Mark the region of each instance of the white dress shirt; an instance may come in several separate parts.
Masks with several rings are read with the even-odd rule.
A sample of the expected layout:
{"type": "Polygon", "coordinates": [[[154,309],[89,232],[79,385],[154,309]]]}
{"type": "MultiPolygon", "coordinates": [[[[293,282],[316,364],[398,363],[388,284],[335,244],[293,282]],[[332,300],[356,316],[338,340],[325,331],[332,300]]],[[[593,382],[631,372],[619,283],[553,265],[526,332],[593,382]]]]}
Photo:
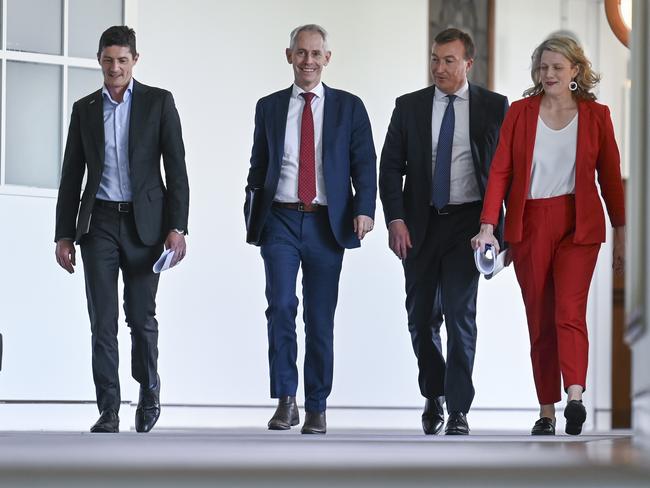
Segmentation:
{"type": "MultiPolygon", "coordinates": [[[[299,95],[305,91],[294,84],[290,98],[287,116],[283,158],[278,185],[274,200],[280,202],[298,202],[298,179],[302,114],[305,103],[304,98],[299,95]]],[[[314,126],[316,177],[316,196],[312,203],[327,205],[327,199],[323,174],[322,155],[322,136],[324,101],[324,87],[320,82],[311,92],[315,94],[311,102],[314,126]]]]}
{"type": "Polygon", "coordinates": [[[564,128],[557,130],[549,128],[539,116],[538,119],[532,164],[530,189],[528,195],[528,199],[536,199],[547,198],[575,193],[575,171],[578,123],[578,113],[564,128]]]}
{"type": "MultiPolygon", "coordinates": [[[[482,200],[475,172],[470,143],[469,85],[467,81],[455,94],[456,98],[454,102],[455,124],[452,151],[450,182],[450,204],[460,204],[482,200]]],[[[432,115],[432,175],[434,174],[437,151],[438,139],[443,117],[449,101],[446,94],[436,88],[434,92],[432,115]]]]}

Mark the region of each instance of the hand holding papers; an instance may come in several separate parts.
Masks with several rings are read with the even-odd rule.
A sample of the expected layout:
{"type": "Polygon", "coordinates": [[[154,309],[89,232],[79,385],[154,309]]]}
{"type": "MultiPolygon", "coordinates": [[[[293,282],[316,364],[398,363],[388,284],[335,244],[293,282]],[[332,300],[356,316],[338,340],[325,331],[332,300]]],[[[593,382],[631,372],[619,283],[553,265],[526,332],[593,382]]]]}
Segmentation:
{"type": "Polygon", "coordinates": [[[474,255],[476,266],[479,272],[484,275],[486,279],[490,279],[502,270],[506,265],[506,256],[508,252],[507,249],[502,251],[496,256],[492,245],[486,243],[484,252],[481,252],[480,248],[476,249],[474,255]]]}
{"type": "Polygon", "coordinates": [[[159,273],[168,269],[171,267],[171,263],[174,255],[174,251],[170,249],[165,249],[160,257],[153,266],[153,273],[159,273]]]}

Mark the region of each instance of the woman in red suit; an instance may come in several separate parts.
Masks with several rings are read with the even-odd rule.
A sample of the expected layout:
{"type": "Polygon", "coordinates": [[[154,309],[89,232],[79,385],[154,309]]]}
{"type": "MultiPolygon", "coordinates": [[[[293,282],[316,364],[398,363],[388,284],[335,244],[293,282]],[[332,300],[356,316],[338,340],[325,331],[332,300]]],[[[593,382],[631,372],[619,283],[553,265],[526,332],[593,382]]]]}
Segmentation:
{"type": "Polygon", "coordinates": [[[507,195],[504,239],[508,244],[525,305],[530,336],[532,367],[540,408],[540,418],[531,430],[533,435],[555,435],[555,403],[561,401],[561,379],[568,397],[564,414],[567,434],[579,435],[587,415],[581,398],[585,389],[588,358],[586,307],[589,288],[601,243],[605,241],[605,217],[595,181],[596,175],[614,231],[614,269],[620,273],[624,266],[625,220],[624,197],[620,169],[620,159],[608,108],[596,102],[592,90],[600,80],[577,42],[569,37],[551,37],[538,46],[532,56],[531,74],[534,86],[524,92],[525,98],[512,104],[502,125],[499,142],[491,167],[481,219],[480,232],[471,240],[474,250],[490,243],[498,252],[499,244],[493,233],[503,202],[507,195]]]}

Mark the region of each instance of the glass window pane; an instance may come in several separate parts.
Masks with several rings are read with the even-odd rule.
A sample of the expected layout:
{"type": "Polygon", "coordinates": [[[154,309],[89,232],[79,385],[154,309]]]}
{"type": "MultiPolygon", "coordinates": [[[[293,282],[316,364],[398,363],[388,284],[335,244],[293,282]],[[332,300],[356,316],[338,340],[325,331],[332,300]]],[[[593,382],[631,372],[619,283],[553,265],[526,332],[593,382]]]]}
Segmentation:
{"type": "Polygon", "coordinates": [[[69,34],[68,55],[76,57],[96,58],[98,43],[102,32],[112,25],[123,25],[122,0],[69,0],[69,34]]]}
{"type": "Polygon", "coordinates": [[[8,61],[7,65],[6,130],[6,161],[5,180],[7,184],[54,188],[58,186],[61,151],[61,112],[62,70],[61,66],[8,61]]]}
{"type": "Polygon", "coordinates": [[[24,51],[51,54],[62,54],[62,14],[63,2],[59,0],[8,0],[7,9],[7,50],[24,51]]]}
{"type": "Polygon", "coordinates": [[[72,105],[78,100],[101,88],[102,84],[102,75],[100,69],[95,69],[77,68],[69,67],[68,78],[68,96],[67,119],[69,122],[72,110],[72,105]]]}

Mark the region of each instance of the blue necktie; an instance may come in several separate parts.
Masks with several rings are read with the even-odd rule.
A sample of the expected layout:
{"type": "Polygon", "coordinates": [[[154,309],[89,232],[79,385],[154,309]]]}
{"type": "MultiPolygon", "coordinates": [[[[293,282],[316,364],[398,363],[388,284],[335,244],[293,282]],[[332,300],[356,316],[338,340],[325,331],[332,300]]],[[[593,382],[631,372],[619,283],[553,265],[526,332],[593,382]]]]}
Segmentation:
{"type": "Polygon", "coordinates": [[[447,95],[449,101],[444,114],[441,125],[438,140],[435,166],[432,183],[432,202],[435,207],[440,210],[449,203],[450,195],[450,178],[453,140],[455,123],[455,113],[453,103],[457,95],[447,95]]]}

